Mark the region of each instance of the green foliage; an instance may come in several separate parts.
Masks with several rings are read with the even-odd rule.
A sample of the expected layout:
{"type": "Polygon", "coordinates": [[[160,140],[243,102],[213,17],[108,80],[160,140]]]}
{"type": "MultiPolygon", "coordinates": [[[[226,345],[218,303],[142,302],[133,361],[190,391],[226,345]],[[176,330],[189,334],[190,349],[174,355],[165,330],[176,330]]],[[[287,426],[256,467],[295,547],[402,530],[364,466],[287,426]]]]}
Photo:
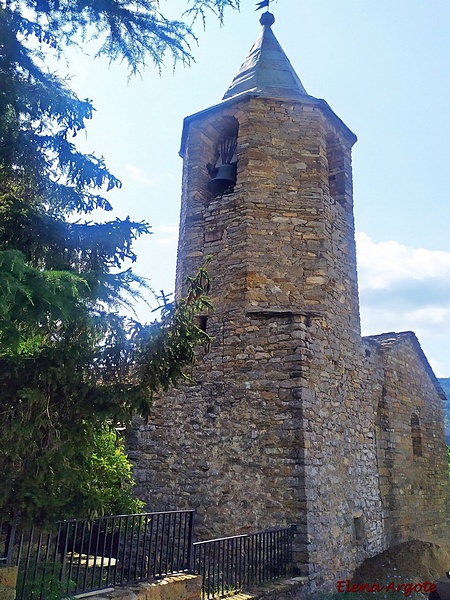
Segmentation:
{"type": "Polygon", "coordinates": [[[0,359],[0,417],[2,421],[0,436],[0,462],[3,467],[4,484],[0,489],[0,508],[19,511],[22,521],[40,522],[73,516],[74,505],[79,509],[79,515],[108,510],[99,506],[96,510],[92,502],[100,499],[78,494],[85,483],[85,471],[92,468],[89,457],[96,445],[96,439],[106,419],[126,423],[136,411],[145,417],[150,413],[153,394],[176,382],[183,374],[184,367],[193,361],[197,344],[210,338],[194,324],[193,316],[211,307],[201,291],[206,284],[205,273],[202,269],[192,283],[190,295],[179,303],[165,306],[161,320],[145,326],[114,314],[90,314],[91,319],[62,322],[42,339],[37,333],[32,343],[0,359]]]}
{"type": "Polygon", "coordinates": [[[60,600],[66,596],[68,591],[70,592],[76,586],[73,582],[65,580],[61,580],[61,571],[62,567],[56,565],[52,562],[43,562],[38,565],[34,578],[26,580],[24,584],[22,579],[25,571],[19,572],[17,589],[22,590],[22,596],[23,600],[32,600],[39,597],[45,600],[60,600]]]}
{"type": "Polygon", "coordinates": [[[93,438],[93,445],[91,449],[85,449],[88,463],[87,467],[83,474],[84,478],[79,489],[75,491],[74,498],[80,498],[83,511],[88,513],[89,518],[96,518],[100,516],[111,514],[136,514],[142,511],[144,504],[133,496],[132,489],[134,485],[131,466],[125,451],[124,441],[118,434],[115,429],[104,424],[99,431],[93,438]]]}
{"type": "Polygon", "coordinates": [[[240,0],[187,0],[184,5],[186,9],[179,19],[168,19],[162,11],[159,0],[98,0],[94,2],[87,0],[24,0],[16,3],[6,2],[7,10],[11,10],[15,28],[19,28],[25,36],[33,36],[53,49],[56,54],[61,54],[65,46],[90,42],[95,46],[96,56],[105,56],[112,61],[118,60],[126,62],[133,74],[146,65],[146,61],[149,57],[155,66],[161,67],[166,56],[170,56],[173,62],[181,61],[188,64],[193,60],[191,45],[196,39],[191,27],[193,22],[199,17],[205,22],[207,12],[211,11],[223,22],[224,11],[228,8],[239,9],[240,0]]]}
{"type": "MultiPolygon", "coordinates": [[[[190,23],[165,19],[156,0],[23,0],[7,1],[0,6],[0,264],[0,459],[1,470],[0,509],[3,518],[42,523],[74,515],[73,506],[82,514],[111,511],[110,506],[131,503],[124,456],[109,452],[108,466],[93,461],[107,450],[104,423],[127,423],[135,412],[148,417],[153,395],[178,381],[194,357],[194,346],[208,338],[195,324],[194,316],[211,308],[205,296],[209,280],[203,267],[192,280],[188,296],[175,303],[163,302],[161,320],[145,325],[119,315],[118,310],[145,291],[145,284],[126,264],[136,259],[132,244],[140,236],[151,232],[148,224],[125,219],[99,223],[85,220],[94,209],[112,210],[105,193],[122,185],[108,169],[103,158],[79,152],[74,141],[94,112],[91,100],[80,100],[64,80],[44,67],[46,54],[61,55],[67,45],[92,40],[99,54],[126,61],[132,73],[142,68],[148,56],[159,67],[167,53],[175,60],[191,61],[189,40],[194,39],[190,23]],[[109,499],[104,489],[111,483],[114,469],[121,483],[109,499]],[[101,470],[107,482],[98,477],[101,470]]],[[[194,19],[213,9],[221,20],[225,7],[238,8],[238,0],[191,0],[185,18],[194,19]]]]}

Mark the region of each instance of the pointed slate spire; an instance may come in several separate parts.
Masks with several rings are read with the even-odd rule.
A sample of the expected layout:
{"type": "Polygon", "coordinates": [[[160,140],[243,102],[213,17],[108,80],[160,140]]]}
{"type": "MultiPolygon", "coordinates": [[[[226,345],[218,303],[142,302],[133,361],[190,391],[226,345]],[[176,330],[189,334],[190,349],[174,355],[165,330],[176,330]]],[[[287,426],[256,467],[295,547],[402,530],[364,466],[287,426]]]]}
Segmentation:
{"type": "Polygon", "coordinates": [[[307,95],[306,91],[275,36],[272,31],[271,27],[276,20],[270,12],[264,12],[259,20],[263,28],[259,36],[224,96],[223,100],[245,93],[254,93],[265,96],[291,99],[307,95]]]}

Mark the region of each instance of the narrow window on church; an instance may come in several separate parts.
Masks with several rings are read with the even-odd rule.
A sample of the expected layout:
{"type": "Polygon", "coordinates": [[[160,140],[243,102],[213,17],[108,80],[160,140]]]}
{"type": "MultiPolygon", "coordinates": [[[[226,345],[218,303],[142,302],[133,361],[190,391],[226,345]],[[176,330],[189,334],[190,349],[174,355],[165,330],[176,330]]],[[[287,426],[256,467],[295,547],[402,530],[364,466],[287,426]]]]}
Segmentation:
{"type": "Polygon", "coordinates": [[[377,424],[381,432],[390,431],[390,423],[388,406],[387,397],[387,392],[385,388],[383,388],[381,397],[379,400],[377,408],[377,424]]]}
{"type": "Polygon", "coordinates": [[[422,456],[422,445],[420,425],[419,416],[414,412],[411,417],[411,434],[412,442],[413,456],[422,456]]]}
{"type": "Polygon", "coordinates": [[[363,516],[358,516],[360,517],[354,517],[353,519],[354,531],[355,541],[358,542],[362,542],[364,539],[364,525],[363,516]]]}
{"type": "Polygon", "coordinates": [[[328,167],[328,177],[329,193],[331,197],[336,202],[343,204],[345,203],[346,196],[345,173],[344,152],[339,141],[335,136],[330,134],[327,138],[327,147],[326,147],[328,167]]]}

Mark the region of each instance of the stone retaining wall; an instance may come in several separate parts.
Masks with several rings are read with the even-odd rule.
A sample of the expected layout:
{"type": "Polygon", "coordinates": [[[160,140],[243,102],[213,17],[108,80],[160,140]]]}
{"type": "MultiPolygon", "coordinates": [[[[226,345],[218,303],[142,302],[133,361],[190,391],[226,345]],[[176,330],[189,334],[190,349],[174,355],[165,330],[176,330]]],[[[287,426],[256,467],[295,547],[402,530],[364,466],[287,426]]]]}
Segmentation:
{"type": "Polygon", "coordinates": [[[16,594],[17,567],[0,567],[0,600],[15,600],[16,594]]]}
{"type": "Polygon", "coordinates": [[[307,600],[309,590],[306,577],[296,577],[290,579],[277,582],[272,582],[254,589],[249,593],[240,593],[228,597],[228,600],[307,600]]]}
{"type": "MultiPolygon", "coordinates": [[[[100,592],[92,594],[80,594],[74,598],[88,598],[91,600],[201,600],[202,577],[197,575],[187,575],[182,575],[170,576],[156,583],[141,583],[100,592]]],[[[0,588],[0,596],[1,600],[7,600],[1,594],[0,588]]]]}

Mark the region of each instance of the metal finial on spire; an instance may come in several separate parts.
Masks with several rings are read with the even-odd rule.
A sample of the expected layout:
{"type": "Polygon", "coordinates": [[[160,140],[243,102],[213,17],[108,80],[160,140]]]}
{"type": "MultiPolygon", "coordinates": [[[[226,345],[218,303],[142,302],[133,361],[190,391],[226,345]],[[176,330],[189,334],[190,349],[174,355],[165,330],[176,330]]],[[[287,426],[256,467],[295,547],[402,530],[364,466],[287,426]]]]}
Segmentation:
{"type": "Polygon", "coordinates": [[[267,26],[271,27],[274,23],[275,21],[275,17],[269,11],[270,0],[261,0],[257,5],[256,11],[257,10],[259,10],[265,7],[267,7],[267,11],[262,14],[260,20],[259,20],[262,26],[267,26]]]}
{"type": "Polygon", "coordinates": [[[271,27],[275,22],[275,18],[273,14],[267,11],[262,14],[259,20],[259,21],[262,26],[266,26],[271,27]]]}

